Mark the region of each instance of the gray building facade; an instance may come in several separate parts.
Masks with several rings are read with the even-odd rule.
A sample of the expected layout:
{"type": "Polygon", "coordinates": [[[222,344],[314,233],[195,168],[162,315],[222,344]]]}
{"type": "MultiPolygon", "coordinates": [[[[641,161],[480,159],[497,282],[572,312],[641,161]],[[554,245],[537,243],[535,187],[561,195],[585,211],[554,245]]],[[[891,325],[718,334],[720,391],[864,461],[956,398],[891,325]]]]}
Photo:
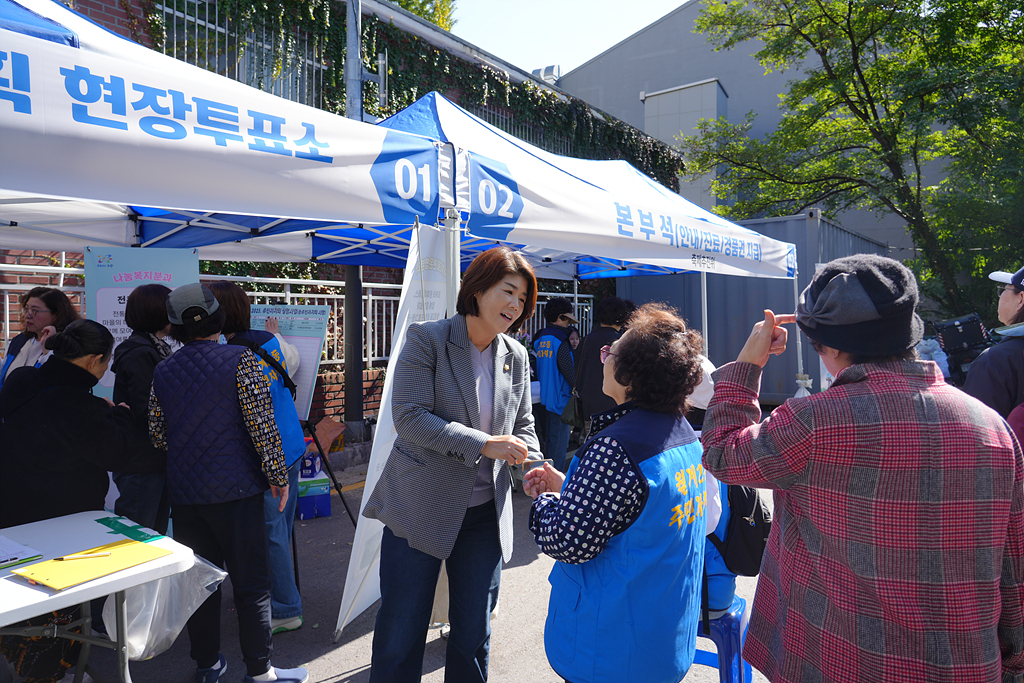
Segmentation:
{"type": "MultiPolygon", "coordinates": [[[[757,114],[751,133],[755,137],[763,137],[776,128],[782,117],[778,96],[785,91],[787,82],[799,76],[795,71],[767,73],[752,55],[758,50],[758,43],[751,41],[731,50],[716,51],[703,35],[695,32],[695,24],[701,9],[700,0],[689,0],[675,10],[561,77],[557,82],[559,88],[669,144],[676,144],[675,136],[691,134],[699,119],[723,116],[734,123],[741,122],[751,110],[757,114]]],[[[842,227],[889,246],[888,255],[899,260],[914,256],[912,242],[902,221],[893,216],[879,217],[869,212],[853,210],[835,218],[842,227]]],[[[682,183],[681,195],[699,205],[710,209],[716,202],[709,192],[710,177],[690,184],[682,183]]]]}

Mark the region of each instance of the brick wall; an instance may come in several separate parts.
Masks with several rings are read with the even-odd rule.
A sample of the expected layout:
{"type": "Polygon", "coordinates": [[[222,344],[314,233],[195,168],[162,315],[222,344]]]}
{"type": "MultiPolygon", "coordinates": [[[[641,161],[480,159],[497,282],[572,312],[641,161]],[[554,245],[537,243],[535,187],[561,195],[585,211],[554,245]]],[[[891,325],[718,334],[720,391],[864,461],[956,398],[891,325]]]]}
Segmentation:
{"type": "MultiPolygon", "coordinates": [[[[0,250],[0,263],[33,266],[60,266],[60,252],[17,250],[0,250]]],[[[61,277],[57,274],[35,273],[20,273],[0,272],[0,289],[4,289],[4,285],[16,284],[26,286],[42,286],[59,287],[61,277]]],[[[0,314],[0,341],[5,333],[10,339],[22,330],[20,315],[20,296],[26,291],[20,288],[6,291],[11,313],[11,330],[3,330],[3,318],[0,314]]],[[[65,264],[68,267],[82,267],[82,253],[67,252],[65,264]]],[[[79,276],[64,276],[64,288],[84,286],[83,278],[79,276]]],[[[83,308],[83,296],[77,292],[66,292],[72,303],[81,314],[83,308]]]]}
{"type": "Polygon", "coordinates": [[[63,0],[67,5],[104,27],[122,36],[148,47],[152,47],[152,42],[146,32],[145,14],[141,0],[63,0]]]}
{"type": "MultiPolygon", "coordinates": [[[[315,423],[326,417],[332,417],[344,422],[345,385],[343,372],[329,372],[318,375],[310,410],[309,419],[315,423]]],[[[385,368],[370,368],[363,371],[364,418],[378,415],[385,376],[385,368]]]]}

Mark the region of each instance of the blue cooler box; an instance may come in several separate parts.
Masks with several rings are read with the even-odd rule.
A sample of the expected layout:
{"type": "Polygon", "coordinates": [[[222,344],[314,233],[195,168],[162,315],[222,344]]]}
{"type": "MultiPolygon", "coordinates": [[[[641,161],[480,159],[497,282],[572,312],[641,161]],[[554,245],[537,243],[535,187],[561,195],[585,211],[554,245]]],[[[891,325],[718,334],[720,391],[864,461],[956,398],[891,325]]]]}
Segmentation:
{"type": "Polygon", "coordinates": [[[330,481],[323,474],[319,455],[307,455],[302,460],[298,485],[297,517],[301,520],[331,516],[330,481]]]}

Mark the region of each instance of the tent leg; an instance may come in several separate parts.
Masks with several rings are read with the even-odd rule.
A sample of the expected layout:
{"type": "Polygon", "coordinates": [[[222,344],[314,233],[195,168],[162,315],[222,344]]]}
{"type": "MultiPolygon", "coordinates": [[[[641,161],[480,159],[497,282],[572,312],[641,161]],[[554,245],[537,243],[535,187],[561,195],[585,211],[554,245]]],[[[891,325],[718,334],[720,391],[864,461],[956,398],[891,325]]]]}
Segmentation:
{"type": "Polygon", "coordinates": [[[705,357],[709,357],[709,342],[708,319],[707,290],[707,274],[704,270],[700,272],[701,286],[701,301],[702,323],[702,332],[704,348],[703,352],[705,357]]]}

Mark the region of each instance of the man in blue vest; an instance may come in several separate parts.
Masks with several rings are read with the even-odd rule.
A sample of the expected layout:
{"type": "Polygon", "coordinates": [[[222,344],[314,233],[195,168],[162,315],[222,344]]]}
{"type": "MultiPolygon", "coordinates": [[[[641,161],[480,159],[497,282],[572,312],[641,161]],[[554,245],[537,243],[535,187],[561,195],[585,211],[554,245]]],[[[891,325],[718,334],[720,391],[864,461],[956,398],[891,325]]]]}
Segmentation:
{"type": "Polygon", "coordinates": [[[537,358],[537,373],[540,384],[541,402],[546,410],[545,416],[543,453],[557,470],[563,470],[572,426],[562,422],[561,415],[570,399],[575,380],[575,366],[571,346],[568,340],[568,326],[580,323],[572,312],[573,308],[570,300],[557,296],[546,303],[544,313],[548,326],[538,332],[533,343],[537,358]]]}
{"type": "MultiPolygon", "coordinates": [[[[171,337],[185,345],[156,366],[150,402],[150,434],[154,446],[167,450],[167,491],[174,510],[174,538],[217,566],[225,566],[231,579],[239,623],[239,640],[247,673],[242,682],[273,681],[304,683],[308,678],[305,668],[283,669],[272,667],[271,590],[267,535],[264,520],[264,493],[269,487],[284,508],[290,493],[280,432],[276,426],[270,386],[256,355],[246,347],[217,343],[226,317],[210,289],[197,283],[181,286],[170,294],[167,303],[171,337]]],[[[220,652],[220,616],[221,594],[219,587],[187,621],[192,656],[197,664],[195,683],[215,683],[227,672],[226,660],[220,652]]]]}

